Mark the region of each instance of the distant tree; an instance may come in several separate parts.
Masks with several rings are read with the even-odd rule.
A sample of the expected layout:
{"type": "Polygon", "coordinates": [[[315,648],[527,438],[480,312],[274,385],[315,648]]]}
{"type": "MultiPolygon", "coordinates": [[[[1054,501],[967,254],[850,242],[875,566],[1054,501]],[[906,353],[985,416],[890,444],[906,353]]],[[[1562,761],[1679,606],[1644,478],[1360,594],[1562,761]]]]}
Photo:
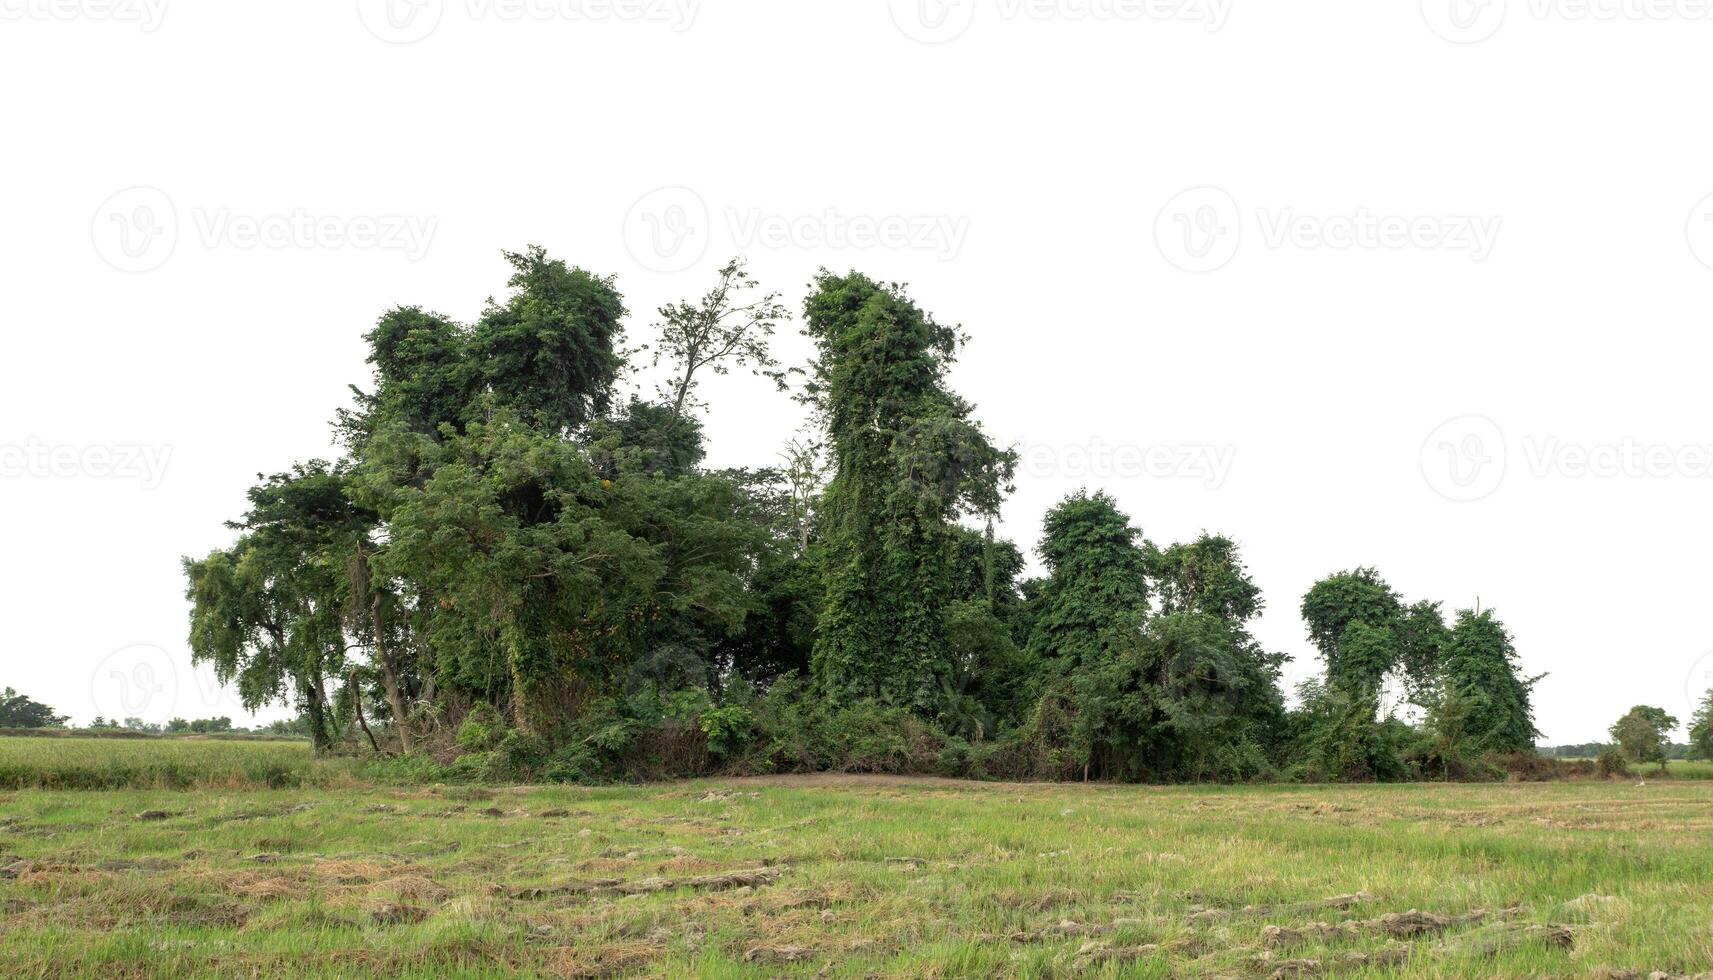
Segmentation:
{"type": "Polygon", "coordinates": [[[1689,734],[1689,757],[1705,760],[1713,760],[1713,690],[1709,690],[1704,696],[1691,719],[1691,726],[1689,734]]]}
{"type": "Polygon", "coordinates": [[[1079,492],[1067,497],[1046,514],[1039,553],[1050,575],[1039,592],[1027,649],[1058,673],[1072,672],[1082,665],[1096,666],[1110,650],[1129,643],[1141,630],[1149,609],[1149,554],[1140,532],[1107,494],[1079,492]]]}
{"type": "Polygon", "coordinates": [[[202,734],[229,732],[233,730],[232,720],[228,717],[223,716],[213,718],[199,719],[191,721],[188,727],[191,732],[202,734]]]}
{"type": "Polygon", "coordinates": [[[1531,752],[1539,735],[1532,720],[1531,689],[1540,678],[1523,679],[1518,673],[1519,662],[1509,634],[1491,611],[1461,610],[1445,647],[1443,670],[1446,690],[1465,693],[1473,703],[1465,723],[1474,752],[1531,752]]]}
{"type": "Polygon", "coordinates": [[[1657,762],[1663,772],[1668,757],[1666,751],[1669,733],[1678,726],[1678,720],[1658,707],[1639,705],[1634,707],[1611,726],[1609,732],[1627,760],[1640,763],[1657,762]]]}
{"type": "Polygon", "coordinates": [[[49,706],[39,703],[7,686],[0,694],[0,727],[17,728],[56,728],[65,726],[68,716],[57,715],[49,706]]]}
{"type": "Polygon", "coordinates": [[[168,721],[165,730],[168,733],[182,733],[190,731],[190,722],[184,718],[174,717],[168,721]]]}

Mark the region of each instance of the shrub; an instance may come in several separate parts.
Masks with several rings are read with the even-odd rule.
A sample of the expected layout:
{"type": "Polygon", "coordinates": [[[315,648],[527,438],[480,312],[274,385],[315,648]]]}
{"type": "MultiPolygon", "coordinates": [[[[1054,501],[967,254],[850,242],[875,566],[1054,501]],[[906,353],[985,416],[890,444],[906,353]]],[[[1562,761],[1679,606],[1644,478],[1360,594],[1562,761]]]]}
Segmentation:
{"type": "Polygon", "coordinates": [[[497,709],[485,702],[477,702],[465,717],[457,732],[456,741],[459,748],[467,752],[485,752],[497,748],[507,733],[505,722],[497,709]]]}
{"type": "Polygon", "coordinates": [[[1615,746],[1609,746],[1602,751],[1596,763],[1599,774],[1606,778],[1630,777],[1632,773],[1630,765],[1622,750],[1615,746]]]}

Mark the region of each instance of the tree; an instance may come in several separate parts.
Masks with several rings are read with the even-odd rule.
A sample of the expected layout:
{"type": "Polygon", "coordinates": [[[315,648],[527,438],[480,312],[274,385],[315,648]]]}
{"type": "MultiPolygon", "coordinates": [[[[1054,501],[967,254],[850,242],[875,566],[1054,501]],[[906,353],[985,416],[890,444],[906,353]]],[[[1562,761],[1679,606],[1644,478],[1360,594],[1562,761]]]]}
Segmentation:
{"type": "Polygon", "coordinates": [[[822,271],[806,304],[804,333],[817,345],[806,394],[825,423],[835,473],[822,495],[817,527],[824,552],[825,597],[812,658],[817,687],[837,704],[868,698],[933,715],[951,700],[953,664],[946,638],[946,609],[950,599],[952,524],[961,514],[994,514],[1015,466],[1015,454],[995,448],[970,418],[973,408],[944,385],[962,336],[921,311],[897,285],[885,287],[857,273],[838,276],[822,271]]]}
{"type": "Polygon", "coordinates": [[[1472,702],[1463,723],[1474,752],[1532,752],[1539,733],[1532,722],[1531,690],[1540,677],[1525,679],[1518,676],[1519,661],[1510,636],[1491,610],[1461,610],[1445,647],[1443,673],[1446,690],[1464,693],[1472,702]]]}
{"type": "Polygon", "coordinates": [[[1305,595],[1300,608],[1311,638],[1326,664],[1328,685],[1365,697],[1376,690],[1397,659],[1396,637],[1390,632],[1402,616],[1402,601],[1371,567],[1337,573],[1316,583],[1305,595]],[[1386,646],[1381,648],[1378,630],[1386,631],[1386,646]],[[1352,651],[1345,645],[1352,640],[1361,645],[1352,651]],[[1351,633],[1351,624],[1361,624],[1362,628],[1351,633]]]}
{"type": "Polygon", "coordinates": [[[1163,551],[1150,549],[1150,572],[1159,595],[1162,613],[1200,612],[1240,625],[1252,620],[1262,609],[1260,590],[1249,577],[1238,554],[1237,545],[1229,538],[1204,533],[1193,542],[1173,545],[1163,551]]]}
{"type": "Polygon", "coordinates": [[[1079,492],[1064,499],[1047,513],[1038,552],[1050,575],[1040,592],[1028,645],[1030,652],[1062,673],[1098,663],[1116,644],[1128,643],[1143,627],[1149,607],[1149,557],[1140,532],[1106,494],[1079,492]]]}
{"type": "Polygon", "coordinates": [[[351,591],[350,568],[360,541],[374,516],[346,497],[346,472],[316,460],[264,479],[247,493],[251,507],[243,519],[229,526],[244,533],[230,549],[217,550],[201,560],[184,559],[191,610],[190,644],[194,661],[212,663],[221,682],[236,682],[244,706],[252,711],[269,702],[293,703],[311,717],[311,737],[316,751],[326,750],[335,736],[326,680],[343,676],[348,646],[343,615],[351,591]]]}
{"type": "Polygon", "coordinates": [[[613,384],[624,361],[617,347],[622,338],[623,299],[608,279],[548,258],[542,248],[533,246],[522,253],[504,253],[514,271],[507,284],[513,291],[502,303],[491,302],[470,337],[470,351],[483,384],[494,395],[494,405],[512,408],[520,420],[553,435],[573,431],[608,409],[613,384]]]}
{"type": "Polygon", "coordinates": [[[1666,751],[1669,733],[1677,727],[1679,721],[1658,707],[1636,705],[1611,726],[1609,733],[1627,760],[1640,763],[1657,762],[1663,772],[1667,759],[1666,751]]]}
{"type": "Polygon", "coordinates": [[[0,694],[0,728],[58,728],[65,726],[68,716],[58,715],[48,706],[19,693],[11,687],[6,687],[0,694]]]}
{"type": "Polygon", "coordinates": [[[769,341],[778,324],[789,316],[774,292],[754,299],[748,296],[759,286],[748,273],[743,259],[736,257],[719,270],[717,284],[696,303],[685,301],[661,307],[654,357],[656,367],[664,359],[670,363],[675,374],[660,393],[671,414],[665,425],[669,432],[689,412],[698,406],[696,391],[702,373],[727,374],[732,366],[751,367],[757,374],[778,367],[769,350],[769,341]]]}
{"type": "Polygon", "coordinates": [[[1709,690],[1704,696],[1692,717],[1689,735],[1689,744],[1692,757],[1705,760],[1713,760],[1713,690],[1709,690]]]}

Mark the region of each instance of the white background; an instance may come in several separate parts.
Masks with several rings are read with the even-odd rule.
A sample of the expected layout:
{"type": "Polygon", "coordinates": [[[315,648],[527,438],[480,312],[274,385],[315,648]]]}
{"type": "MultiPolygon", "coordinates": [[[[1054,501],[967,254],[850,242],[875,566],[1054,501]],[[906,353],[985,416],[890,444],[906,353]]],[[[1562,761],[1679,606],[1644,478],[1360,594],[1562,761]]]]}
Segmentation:
{"type": "MultiPolygon", "coordinates": [[[[1270,605],[1258,635],[1295,658],[1288,682],[1318,670],[1295,607],[1318,576],[1372,563],[1407,597],[1496,607],[1530,672],[1552,672],[1535,694],[1545,742],[1594,740],[1632,703],[1658,704],[1682,718],[1713,678],[1707,549],[1713,526],[1706,308],[1713,282],[1713,131],[1705,124],[1712,18],[1691,0],[1625,5],[1513,0],[1173,3],[799,0],[436,2],[257,4],[188,0],[0,0],[3,131],[0,449],[0,680],[73,714],[243,715],[189,663],[179,559],[226,543],[254,475],[332,452],[327,421],[367,374],[360,334],[391,304],[414,303],[471,320],[507,275],[499,250],[530,244],[619,280],[641,342],[660,303],[702,291],[718,263],[739,251],[794,310],[820,265],[908,282],[921,303],[972,336],[954,378],[992,434],[1026,452],[1002,530],[1032,548],[1044,509],[1077,486],[1104,487],[1161,544],[1209,529],[1237,537],[1270,605]],[[1222,481],[1185,464],[1149,472],[1137,463],[1148,447],[1231,455],[1222,481]],[[915,232],[893,243],[839,237],[894,218],[915,232]],[[1404,236],[1339,237],[1362,217],[1395,219],[1404,236]],[[1480,252],[1458,230],[1473,220],[1498,231],[1480,252]],[[116,461],[139,450],[167,459],[158,474],[116,461]],[[1630,443],[1655,455],[1607,457],[1630,443]]],[[[796,407],[756,378],[736,376],[708,386],[713,464],[768,464],[801,420],[796,407]]],[[[793,325],[778,348],[791,361],[807,353],[793,325]]]]}

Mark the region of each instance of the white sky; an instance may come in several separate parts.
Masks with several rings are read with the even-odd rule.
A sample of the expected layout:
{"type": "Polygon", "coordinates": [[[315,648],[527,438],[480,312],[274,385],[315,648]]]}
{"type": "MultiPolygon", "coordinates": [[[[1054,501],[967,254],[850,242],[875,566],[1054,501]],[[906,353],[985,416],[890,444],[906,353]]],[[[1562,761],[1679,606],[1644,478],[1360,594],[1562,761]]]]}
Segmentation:
{"type": "MultiPolygon", "coordinates": [[[[1278,3],[1213,0],[896,0],[558,0],[429,0],[364,3],[240,4],[200,0],[0,0],[3,130],[0,448],[0,680],[73,714],[243,715],[189,665],[179,557],[223,544],[254,475],[330,451],[327,421],[365,371],[360,335],[387,306],[412,302],[470,319],[507,274],[498,251],[540,242],[555,255],[620,279],[641,341],[657,304],[703,290],[718,262],[740,251],[794,309],[819,265],[910,282],[923,305],[972,334],[955,379],[992,434],[1028,454],[1003,530],[1032,548],[1043,510],[1077,486],[1104,487],[1161,544],[1209,529],[1237,537],[1270,605],[1258,635],[1295,658],[1288,682],[1317,671],[1295,607],[1316,577],[1373,564],[1406,596],[1497,607],[1531,672],[1551,671],[1535,695],[1546,742],[1595,740],[1632,703],[1657,703],[1682,718],[1713,676],[1710,591],[1706,301],[1713,282],[1713,132],[1704,123],[1712,21],[1689,0],[1587,6],[1564,0],[1278,3]],[[1137,462],[1157,446],[1181,462],[1153,474],[1137,462]],[[849,240],[899,225],[902,241],[849,240]]],[[[799,422],[794,405],[745,375],[708,385],[713,464],[768,463],[799,422]]],[[[802,357],[794,325],[780,353],[802,357]]]]}

